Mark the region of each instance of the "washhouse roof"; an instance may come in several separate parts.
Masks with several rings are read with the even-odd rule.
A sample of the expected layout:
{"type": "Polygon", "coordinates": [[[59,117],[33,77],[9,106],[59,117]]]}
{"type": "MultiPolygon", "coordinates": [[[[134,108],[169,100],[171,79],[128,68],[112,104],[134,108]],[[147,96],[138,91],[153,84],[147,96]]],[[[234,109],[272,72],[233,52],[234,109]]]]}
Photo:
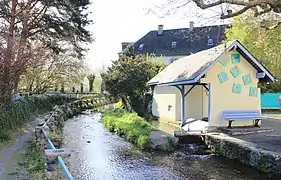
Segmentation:
{"type": "Polygon", "coordinates": [[[162,71],[150,80],[147,84],[150,85],[170,85],[191,84],[198,83],[200,80],[217,61],[224,55],[228,52],[235,49],[237,51],[260,73],[265,73],[265,77],[259,80],[266,82],[271,81],[275,81],[275,77],[250,53],[238,40],[234,40],[217,46],[207,50],[201,51],[197,53],[193,54],[177,60],[172,63],[168,66],[162,71]]]}

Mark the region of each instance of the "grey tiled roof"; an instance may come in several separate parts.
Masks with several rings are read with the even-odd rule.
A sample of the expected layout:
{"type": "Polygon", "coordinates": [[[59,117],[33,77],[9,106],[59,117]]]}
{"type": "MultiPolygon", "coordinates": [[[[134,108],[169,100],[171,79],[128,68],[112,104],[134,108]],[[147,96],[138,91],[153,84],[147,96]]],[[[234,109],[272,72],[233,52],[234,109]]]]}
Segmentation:
{"type": "Polygon", "coordinates": [[[192,53],[196,53],[200,51],[205,50],[210,48],[207,43],[209,37],[213,40],[215,46],[222,42],[225,38],[224,33],[226,28],[231,27],[228,25],[217,25],[216,26],[194,27],[192,31],[190,28],[172,29],[168,30],[164,30],[162,35],[157,35],[157,30],[151,31],[143,37],[134,43],[134,48],[135,54],[150,54],[152,53],[156,55],[163,55],[167,56],[172,55],[188,55],[192,53]],[[174,40],[176,42],[176,48],[172,48],[171,44],[174,40]],[[144,48],[141,50],[139,48],[142,43],[144,48]]]}
{"type": "Polygon", "coordinates": [[[162,71],[149,81],[147,84],[162,84],[166,83],[184,81],[189,80],[193,80],[199,75],[221,55],[225,50],[228,46],[229,47],[234,41],[227,42],[229,43],[219,45],[210,49],[199,52],[195,54],[190,55],[173,62],[162,71]]]}

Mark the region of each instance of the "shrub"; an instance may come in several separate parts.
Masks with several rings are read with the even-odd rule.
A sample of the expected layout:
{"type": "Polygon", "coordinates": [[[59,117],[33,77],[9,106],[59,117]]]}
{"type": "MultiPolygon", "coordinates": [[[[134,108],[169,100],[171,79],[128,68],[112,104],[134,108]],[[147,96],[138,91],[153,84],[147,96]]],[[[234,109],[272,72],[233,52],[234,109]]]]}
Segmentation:
{"type": "Polygon", "coordinates": [[[117,102],[114,106],[115,109],[123,109],[124,107],[124,106],[121,100],[117,102]]]}
{"type": "Polygon", "coordinates": [[[149,136],[150,132],[155,130],[153,126],[140,117],[135,113],[130,113],[123,109],[116,109],[112,110],[107,110],[103,113],[102,118],[102,122],[104,123],[105,127],[109,129],[112,132],[114,132],[120,136],[125,136],[126,140],[130,142],[135,144],[142,149],[148,149],[149,147],[149,136]]]}
{"type": "Polygon", "coordinates": [[[9,131],[1,131],[0,134],[0,141],[5,141],[10,140],[10,136],[8,132],[9,131]]]}

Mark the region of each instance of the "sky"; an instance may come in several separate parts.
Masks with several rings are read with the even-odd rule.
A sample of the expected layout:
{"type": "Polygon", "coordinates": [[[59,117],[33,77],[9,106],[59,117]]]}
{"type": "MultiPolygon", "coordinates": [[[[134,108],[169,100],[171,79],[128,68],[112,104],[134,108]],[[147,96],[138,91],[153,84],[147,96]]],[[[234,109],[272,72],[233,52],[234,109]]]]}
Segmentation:
{"type": "Polygon", "coordinates": [[[214,18],[205,19],[219,13],[217,10],[212,10],[202,11],[196,8],[195,4],[191,4],[184,8],[173,11],[168,15],[163,16],[163,12],[156,8],[155,7],[164,3],[166,8],[171,10],[173,6],[165,4],[167,0],[94,0],[89,8],[90,14],[89,18],[95,22],[89,28],[95,39],[95,41],[88,46],[89,50],[87,57],[87,62],[91,71],[98,72],[105,66],[105,67],[111,64],[111,60],[116,60],[118,56],[117,53],[121,51],[121,42],[135,42],[151,30],[156,30],[159,24],[164,24],[164,29],[189,28],[189,21],[194,21],[196,26],[201,26],[211,24],[226,23],[224,22],[215,22],[214,18]],[[154,13],[148,13],[148,8],[154,9],[154,13]],[[203,15],[203,18],[200,18],[199,15],[203,15]]]}

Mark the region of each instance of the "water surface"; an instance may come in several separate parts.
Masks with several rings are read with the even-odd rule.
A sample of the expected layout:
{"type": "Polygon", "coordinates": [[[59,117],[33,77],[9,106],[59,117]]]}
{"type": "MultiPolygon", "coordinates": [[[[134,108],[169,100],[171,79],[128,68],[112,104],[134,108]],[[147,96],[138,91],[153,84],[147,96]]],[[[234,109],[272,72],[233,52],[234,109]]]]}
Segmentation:
{"type": "Polygon", "coordinates": [[[100,113],[87,113],[69,120],[65,124],[64,131],[65,147],[73,149],[75,153],[70,157],[71,167],[71,171],[75,179],[80,180],[188,180],[264,180],[273,179],[253,169],[226,159],[212,155],[202,156],[187,155],[182,153],[176,152],[170,154],[152,153],[143,153],[136,151],[132,145],[121,138],[109,132],[105,129],[100,121],[100,113]]]}

